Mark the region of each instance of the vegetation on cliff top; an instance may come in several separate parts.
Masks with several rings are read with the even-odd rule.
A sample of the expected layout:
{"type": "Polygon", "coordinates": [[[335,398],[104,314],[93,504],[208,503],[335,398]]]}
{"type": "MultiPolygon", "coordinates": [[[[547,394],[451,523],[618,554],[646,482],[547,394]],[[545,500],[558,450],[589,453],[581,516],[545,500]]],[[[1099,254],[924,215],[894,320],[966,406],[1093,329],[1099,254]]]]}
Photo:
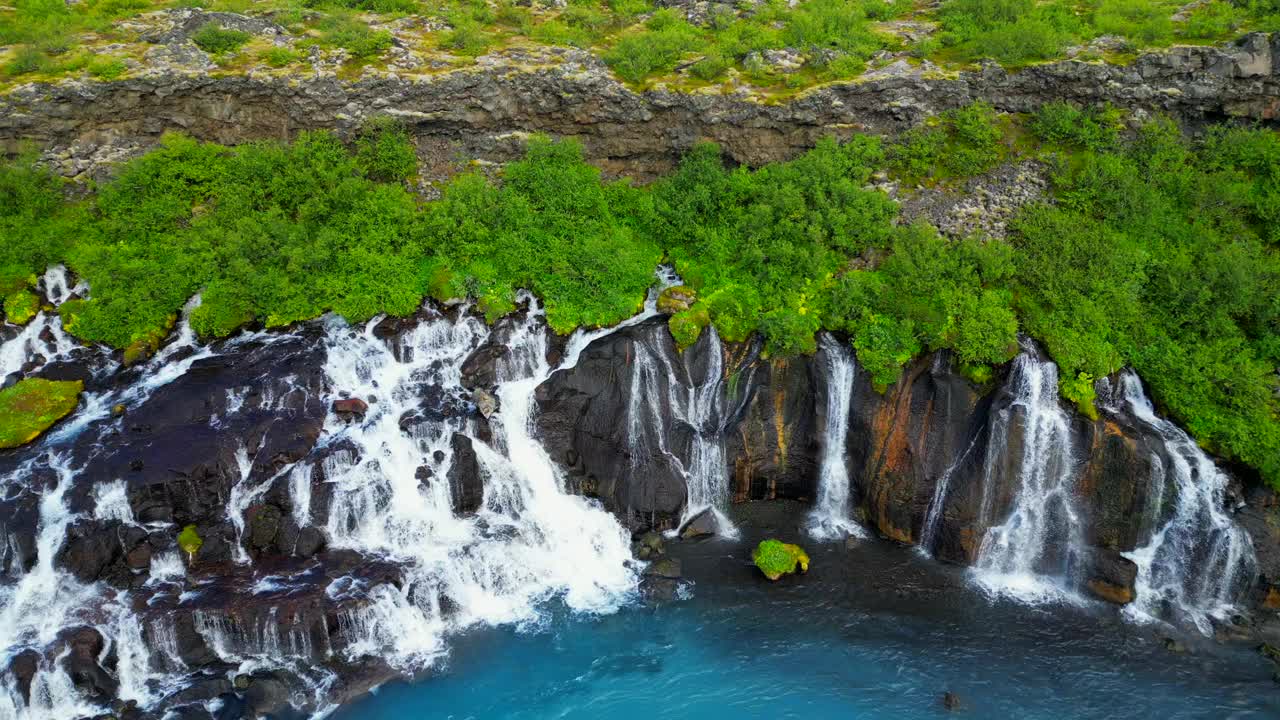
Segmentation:
{"type": "Polygon", "coordinates": [[[784,575],[796,572],[807,572],[810,560],[806,552],[797,545],[784,543],[775,539],[767,539],[760,542],[752,553],[753,562],[769,580],[776,581],[784,575]]]}
{"type": "Polygon", "coordinates": [[[70,413],[76,407],[83,384],[79,381],[54,381],[38,378],[28,378],[0,391],[0,449],[14,448],[33,441],[56,422],[70,413]]]}
{"type": "MultiPolygon", "coordinates": [[[[742,87],[786,91],[857,76],[869,68],[903,58],[962,68],[987,57],[1012,66],[1073,55],[1087,59],[1125,59],[1137,51],[1182,42],[1224,41],[1252,29],[1280,29],[1280,7],[1275,0],[1208,0],[1188,5],[1181,0],[946,0],[938,4],[911,0],[764,0],[665,7],[654,0],[571,0],[561,3],[502,0],[209,0],[200,4],[207,10],[250,13],[286,30],[283,35],[256,35],[212,21],[190,33],[188,38],[226,72],[306,67],[319,54],[329,53],[352,76],[367,66],[382,66],[392,54],[416,53],[432,69],[458,66],[491,51],[535,45],[584,48],[601,57],[620,78],[635,85],[658,81],[692,88],[718,83],[727,91],[742,87]]],[[[16,0],[0,9],[0,82],[84,75],[109,81],[144,68],[157,19],[139,17],[148,12],[190,6],[189,0],[84,0],[70,5],[60,0],[16,0]]]]}
{"type": "Polygon", "coordinates": [[[411,314],[424,297],[474,297],[491,320],[514,309],[516,289],[527,288],[542,297],[555,330],[614,324],[638,311],[656,264],[666,258],[694,291],[670,322],[679,345],[689,345],[710,323],[728,341],[761,333],[767,355],[812,353],[819,328],[846,332],[873,382],[882,388],[896,381],[903,365],[925,350],[950,349],[972,378],[1015,356],[1019,330],[1042,340],[1062,369],[1062,394],[1091,413],[1094,381],[1130,364],[1149,382],[1156,400],[1209,448],[1280,482],[1280,401],[1276,394],[1280,337],[1280,135],[1264,130],[1217,128],[1191,143],[1166,121],[1149,122],[1124,141],[1118,116],[1107,108],[1085,111],[1059,104],[1044,107],[1020,129],[981,106],[964,109],[887,147],[877,138],[857,136],[842,145],[828,139],[794,161],[754,169],[726,167],[716,146],[699,146],[672,175],[645,188],[602,180],[573,142],[534,138],[524,159],[505,168],[498,183],[479,173],[458,176],[435,202],[421,204],[402,183],[414,172],[413,149],[400,127],[375,123],[349,148],[329,133],[302,134],[293,144],[257,143],[233,149],[168,135],[158,149],[131,162],[86,201],[64,202],[56,181],[21,161],[0,167],[0,227],[13,241],[0,246],[0,287],[15,293],[47,265],[62,261],[90,283],[91,297],[61,307],[67,329],[82,338],[123,348],[155,344],[191,295],[202,293],[191,323],[204,336],[224,336],[249,322],[280,326],[333,310],[357,322],[379,313],[411,314]],[[1013,220],[1008,242],[943,238],[928,224],[898,225],[896,204],[871,184],[886,163],[905,178],[951,162],[950,175],[979,171],[1031,142],[1028,131],[1053,150],[1055,204],[1028,206],[1013,220]]]}

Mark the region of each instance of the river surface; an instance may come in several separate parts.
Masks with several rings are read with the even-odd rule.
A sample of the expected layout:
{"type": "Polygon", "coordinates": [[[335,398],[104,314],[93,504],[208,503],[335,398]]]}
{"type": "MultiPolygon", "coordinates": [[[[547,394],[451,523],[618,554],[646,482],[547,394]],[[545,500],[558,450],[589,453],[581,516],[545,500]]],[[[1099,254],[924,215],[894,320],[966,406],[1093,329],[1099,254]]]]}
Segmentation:
{"type": "Polygon", "coordinates": [[[1163,627],[1134,625],[1105,605],[1033,606],[984,596],[963,569],[935,564],[914,550],[872,540],[818,545],[802,538],[803,512],[779,503],[734,507],[742,540],[670,543],[669,554],[680,558],[691,591],[686,599],[625,609],[615,615],[589,617],[552,610],[535,626],[470,632],[458,639],[440,672],[415,682],[391,684],[337,712],[338,720],[400,720],[408,717],[508,719],[559,718],[944,718],[1273,718],[1280,717],[1280,686],[1252,647],[1225,645],[1163,627]],[[813,559],[809,574],[768,584],[748,563],[749,547],[765,535],[804,541],[813,559]],[[957,695],[962,705],[955,713],[942,706],[946,690],[957,695]],[[1186,646],[1185,652],[1170,652],[1166,637],[1186,646]]]}

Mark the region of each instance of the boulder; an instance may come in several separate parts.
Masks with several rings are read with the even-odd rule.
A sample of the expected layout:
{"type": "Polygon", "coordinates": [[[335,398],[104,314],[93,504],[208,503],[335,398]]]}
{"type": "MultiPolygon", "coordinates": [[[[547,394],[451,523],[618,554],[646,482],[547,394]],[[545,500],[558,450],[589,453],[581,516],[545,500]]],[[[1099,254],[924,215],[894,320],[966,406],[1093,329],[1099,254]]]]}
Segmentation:
{"type": "Polygon", "coordinates": [[[498,400],[493,394],[482,388],[478,388],[472,392],[472,399],[478,410],[485,419],[490,419],[497,412],[499,404],[498,400]]]}
{"type": "Polygon", "coordinates": [[[688,540],[697,538],[713,536],[719,533],[720,529],[715,513],[710,509],[706,509],[693,517],[679,529],[679,534],[682,539],[688,540]]]}
{"type": "Polygon", "coordinates": [[[752,561],[770,581],[776,581],[785,575],[797,572],[803,573],[807,571],[810,560],[807,554],[799,545],[784,543],[775,539],[767,539],[760,542],[752,553],[752,561]]]}
{"type": "Polygon", "coordinates": [[[1135,596],[1135,583],[1138,569],[1135,563],[1114,550],[1096,548],[1092,550],[1085,576],[1085,586],[1094,596],[1105,601],[1121,605],[1132,602],[1135,596]]]}
{"type": "Polygon", "coordinates": [[[345,398],[334,401],[333,406],[333,411],[345,420],[362,419],[368,410],[368,403],[360,398],[345,398]]]}
{"type": "Polygon", "coordinates": [[[665,558],[651,563],[645,568],[644,575],[668,579],[678,579],[682,577],[682,568],[680,559],[676,558],[665,558]]]}
{"type": "Polygon", "coordinates": [[[667,288],[660,293],[656,305],[658,312],[664,315],[674,315],[680,312],[690,309],[697,299],[697,294],[691,287],[681,285],[667,288]]]}

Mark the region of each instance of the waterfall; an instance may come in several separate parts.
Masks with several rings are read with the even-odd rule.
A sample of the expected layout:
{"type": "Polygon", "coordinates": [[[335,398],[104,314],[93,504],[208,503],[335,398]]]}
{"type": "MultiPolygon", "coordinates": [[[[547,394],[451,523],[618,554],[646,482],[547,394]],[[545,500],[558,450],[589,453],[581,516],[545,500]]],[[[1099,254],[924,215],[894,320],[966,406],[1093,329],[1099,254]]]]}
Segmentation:
{"type": "Polygon", "coordinates": [[[945,470],[936,483],[922,526],[918,549],[927,555],[932,555],[937,538],[937,532],[940,525],[944,507],[950,488],[952,476],[960,465],[965,461],[971,451],[977,444],[978,435],[976,433],[966,448],[945,470]]]}
{"type": "Polygon", "coordinates": [[[1030,601],[1074,598],[1084,555],[1083,520],[1075,504],[1074,489],[1078,467],[1071,441],[1069,414],[1059,404],[1057,390],[1058,374],[1055,364],[1037,357],[1032,349],[1025,349],[1014,362],[1010,380],[1012,400],[993,422],[984,472],[983,515],[989,515],[1000,474],[998,467],[1007,458],[1014,461],[1017,488],[1009,516],[1000,524],[988,528],[981,544],[973,573],[980,583],[991,591],[1030,601]],[[1016,424],[1022,431],[1018,442],[1011,442],[1010,431],[1016,424]]]}
{"type": "Polygon", "coordinates": [[[808,531],[814,538],[828,540],[846,536],[866,537],[866,533],[851,517],[851,481],[848,471],[846,454],[852,394],[856,368],[852,353],[849,347],[825,332],[819,340],[826,360],[825,365],[827,384],[826,425],[824,433],[816,504],[808,519],[808,531]]]}
{"type": "Polygon", "coordinates": [[[1224,496],[1228,478],[1183,430],[1156,415],[1137,375],[1126,370],[1120,377],[1121,398],[1132,415],[1161,439],[1165,452],[1154,454],[1146,511],[1151,531],[1146,543],[1126,555],[1138,565],[1135,600],[1125,611],[1137,620],[1168,618],[1192,622],[1206,636],[1212,633],[1211,619],[1226,617],[1254,574],[1255,557],[1249,538],[1226,513],[1224,496]],[[1163,522],[1167,483],[1173,482],[1169,515],[1163,522]]]}
{"type": "MultiPolygon", "coordinates": [[[[367,417],[352,426],[330,417],[331,442],[354,446],[357,450],[327,457],[324,472],[333,489],[327,528],[332,545],[388,557],[404,566],[404,587],[381,586],[376,591],[375,602],[343,619],[353,655],[374,654],[405,670],[422,670],[446,652],[445,636],[475,624],[540,623],[545,600],[557,598],[574,611],[610,612],[632,597],[637,581],[626,531],[595,502],[566,492],[561,472],[531,433],[534,390],[553,372],[546,359],[546,329],[536,300],[521,294],[529,309],[509,334],[509,352],[498,370],[498,410],[490,419],[492,438],[488,442],[461,413],[425,413],[432,418],[405,431],[398,422],[405,413],[419,409],[423,396],[443,396],[446,404],[468,404],[469,395],[461,386],[461,363],[489,336],[484,324],[465,313],[456,321],[434,314],[403,337],[399,354],[372,333],[373,322],[361,332],[333,319],[326,324],[328,359],[326,370],[332,387],[369,400],[367,417]],[[447,480],[454,460],[452,441],[455,433],[469,437],[484,484],[482,507],[472,516],[454,512],[447,480]],[[431,479],[424,487],[414,470],[428,465],[431,479]]],[[[603,336],[607,331],[583,332],[570,340],[561,368],[574,364],[587,338],[603,336]]]]}
{"type": "Polygon", "coordinates": [[[726,391],[724,379],[723,346],[713,326],[704,329],[707,359],[705,374],[701,382],[696,382],[694,370],[690,366],[692,351],[682,355],[678,366],[671,361],[661,339],[650,337],[639,339],[634,343],[626,418],[628,449],[633,467],[642,468],[655,457],[662,457],[676,468],[685,481],[687,498],[680,522],[681,526],[706,510],[714,515],[720,535],[736,538],[737,530],[725,514],[729,504],[729,471],[723,438],[726,415],[726,391]],[[672,446],[672,421],[689,430],[688,450],[672,446]]]}
{"type": "MultiPolygon", "coordinates": [[[[42,309],[16,335],[6,341],[0,342],[0,381],[10,374],[21,371],[28,363],[35,361],[41,365],[58,360],[64,359],[79,347],[78,343],[65,333],[59,315],[55,312],[49,313],[42,309]]],[[[66,267],[60,265],[50,267],[38,282],[38,288],[42,289],[49,302],[56,306],[70,298],[73,292],[84,292],[84,286],[69,287],[66,267]]]]}

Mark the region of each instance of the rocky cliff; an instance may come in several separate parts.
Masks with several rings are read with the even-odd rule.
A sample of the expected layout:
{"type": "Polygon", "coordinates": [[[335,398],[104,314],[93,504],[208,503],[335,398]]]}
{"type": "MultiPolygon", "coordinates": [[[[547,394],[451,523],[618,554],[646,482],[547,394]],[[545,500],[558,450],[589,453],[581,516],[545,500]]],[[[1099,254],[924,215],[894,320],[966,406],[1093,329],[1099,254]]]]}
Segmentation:
{"type": "Polygon", "coordinates": [[[522,134],[540,132],[582,140],[588,159],[613,175],[648,179],[669,170],[682,153],[699,140],[719,141],[734,160],[753,165],[790,158],[826,135],[898,131],[940,111],[983,99],[1002,111],[1026,112],[1049,100],[1069,100],[1088,105],[1109,102],[1128,110],[1167,113],[1191,124],[1230,117],[1270,122],[1280,117],[1280,36],[1255,33],[1226,48],[1187,46],[1141,56],[1126,66],[1067,60],[1010,71],[993,64],[958,73],[926,72],[903,61],[854,82],[830,84],[772,104],[713,92],[633,91],[614,79],[598,59],[575,49],[514,50],[481,58],[474,67],[431,74],[371,70],[357,79],[338,79],[331,71],[291,77],[211,72],[205,65],[162,65],[140,77],[113,82],[72,82],[21,85],[0,97],[0,146],[12,151],[24,140],[48,148],[47,158],[67,176],[101,172],[101,164],[128,156],[170,129],[225,143],[288,137],[302,130],[325,129],[350,132],[371,114],[392,114],[404,120],[417,138],[427,180],[446,178],[468,160],[504,162],[520,154],[522,134]]]}

